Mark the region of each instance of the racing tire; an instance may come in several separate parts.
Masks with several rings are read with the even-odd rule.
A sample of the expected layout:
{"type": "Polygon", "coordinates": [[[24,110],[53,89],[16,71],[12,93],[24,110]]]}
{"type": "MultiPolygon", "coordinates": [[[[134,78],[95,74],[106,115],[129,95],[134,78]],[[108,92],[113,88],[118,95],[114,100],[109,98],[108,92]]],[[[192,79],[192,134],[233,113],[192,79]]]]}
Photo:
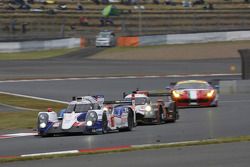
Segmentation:
{"type": "Polygon", "coordinates": [[[132,131],[132,130],[134,126],[134,124],[133,115],[131,111],[129,111],[128,116],[128,124],[127,131],[132,131]]]}
{"type": "Polygon", "coordinates": [[[161,124],[163,121],[162,115],[163,111],[162,106],[160,106],[159,110],[157,112],[157,123],[155,124],[161,124]]]}
{"type": "Polygon", "coordinates": [[[127,124],[128,122],[128,127],[123,129],[119,129],[119,131],[132,131],[132,130],[134,126],[134,121],[132,111],[129,111],[128,115],[128,119],[127,122],[128,120],[127,124]]]}
{"type": "Polygon", "coordinates": [[[45,137],[51,137],[55,135],[50,133],[50,134],[45,133],[41,133],[37,135],[40,135],[38,136],[45,137]]]}
{"type": "Polygon", "coordinates": [[[104,113],[102,117],[102,134],[106,134],[108,131],[108,124],[107,115],[104,113]]]}

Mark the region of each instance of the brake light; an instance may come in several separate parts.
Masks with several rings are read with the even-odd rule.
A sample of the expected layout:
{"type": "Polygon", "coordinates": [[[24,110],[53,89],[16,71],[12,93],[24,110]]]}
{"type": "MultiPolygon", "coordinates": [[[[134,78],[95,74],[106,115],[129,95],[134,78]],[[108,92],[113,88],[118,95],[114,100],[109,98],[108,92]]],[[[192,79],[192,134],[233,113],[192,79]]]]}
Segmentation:
{"type": "Polygon", "coordinates": [[[48,112],[52,112],[53,111],[52,108],[48,108],[47,111],[48,112]]]}

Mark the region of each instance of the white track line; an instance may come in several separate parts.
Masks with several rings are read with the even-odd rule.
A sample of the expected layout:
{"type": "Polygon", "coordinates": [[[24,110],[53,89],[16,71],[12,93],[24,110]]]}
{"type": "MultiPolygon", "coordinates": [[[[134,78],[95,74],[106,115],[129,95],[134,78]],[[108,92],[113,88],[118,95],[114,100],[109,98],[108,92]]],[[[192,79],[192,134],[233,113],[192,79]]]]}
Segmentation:
{"type": "Polygon", "coordinates": [[[0,102],[0,106],[2,106],[15,109],[19,110],[23,110],[34,111],[39,111],[41,110],[28,108],[21,107],[10,105],[5,104],[1,103],[0,102]]]}
{"type": "Polygon", "coordinates": [[[53,155],[58,154],[56,155],[61,154],[72,154],[79,153],[79,150],[70,150],[68,151],[63,151],[53,152],[41,153],[29,154],[21,155],[21,157],[25,157],[40,156],[49,155],[53,155]]]}
{"type": "Polygon", "coordinates": [[[249,103],[250,102],[250,98],[249,100],[245,99],[247,100],[231,100],[219,101],[219,103],[238,103],[236,102],[241,103],[249,103]]]}
{"type": "Polygon", "coordinates": [[[29,98],[39,100],[49,101],[53,102],[60,103],[68,104],[68,102],[56,100],[45,98],[38,97],[26,95],[12,93],[8,92],[4,92],[0,91],[0,94],[3,94],[15,96],[29,98]]]}
{"type": "Polygon", "coordinates": [[[16,133],[14,134],[6,134],[0,135],[0,139],[4,139],[13,138],[20,137],[31,136],[35,136],[38,134],[36,133],[16,133]]]}
{"type": "Polygon", "coordinates": [[[216,74],[197,74],[171,75],[154,75],[136,76],[123,76],[119,77],[114,76],[106,77],[94,77],[70,78],[64,78],[46,79],[32,79],[10,80],[6,80],[0,81],[0,83],[10,83],[27,82],[35,82],[52,81],[58,81],[83,80],[95,80],[112,79],[134,79],[159,78],[175,78],[192,77],[213,77],[218,76],[216,77],[223,76],[239,76],[242,74],[240,73],[218,73],[216,74]]]}

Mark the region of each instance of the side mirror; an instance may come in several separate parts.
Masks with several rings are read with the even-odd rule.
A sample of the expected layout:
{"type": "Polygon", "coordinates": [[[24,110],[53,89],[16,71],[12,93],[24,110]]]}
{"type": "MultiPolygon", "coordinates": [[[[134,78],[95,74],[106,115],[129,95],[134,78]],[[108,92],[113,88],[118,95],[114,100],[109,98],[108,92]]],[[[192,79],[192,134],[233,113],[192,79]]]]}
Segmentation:
{"type": "Polygon", "coordinates": [[[172,89],[170,88],[172,87],[168,86],[166,87],[165,88],[165,89],[170,91],[172,89]]]}
{"type": "Polygon", "coordinates": [[[125,92],[123,92],[123,100],[127,95],[127,93],[125,92]]]}

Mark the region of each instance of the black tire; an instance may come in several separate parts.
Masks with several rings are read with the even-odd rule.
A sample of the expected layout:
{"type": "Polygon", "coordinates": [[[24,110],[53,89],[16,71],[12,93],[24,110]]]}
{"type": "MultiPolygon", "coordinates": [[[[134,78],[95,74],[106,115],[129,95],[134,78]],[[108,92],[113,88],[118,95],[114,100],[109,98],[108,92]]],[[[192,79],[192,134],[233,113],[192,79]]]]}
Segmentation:
{"type": "Polygon", "coordinates": [[[104,113],[102,117],[102,134],[106,134],[108,131],[108,124],[107,115],[104,113]]]}
{"type": "Polygon", "coordinates": [[[132,131],[132,130],[134,126],[134,121],[132,111],[129,111],[128,116],[128,127],[125,129],[128,131],[132,131]]]}
{"type": "Polygon", "coordinates": [[[157,112],[158,116],[157,117],[157,124],[160,124],[164,121],[163,120],[162,116],[163,110],[162,106],[160,106],[158,111],[157,112]]]}
{"type": "Polygon", "coordinates": [[[53,137],[55,135],[53,134],[42,133],[38,134],[42,137],[53,137]]]}

